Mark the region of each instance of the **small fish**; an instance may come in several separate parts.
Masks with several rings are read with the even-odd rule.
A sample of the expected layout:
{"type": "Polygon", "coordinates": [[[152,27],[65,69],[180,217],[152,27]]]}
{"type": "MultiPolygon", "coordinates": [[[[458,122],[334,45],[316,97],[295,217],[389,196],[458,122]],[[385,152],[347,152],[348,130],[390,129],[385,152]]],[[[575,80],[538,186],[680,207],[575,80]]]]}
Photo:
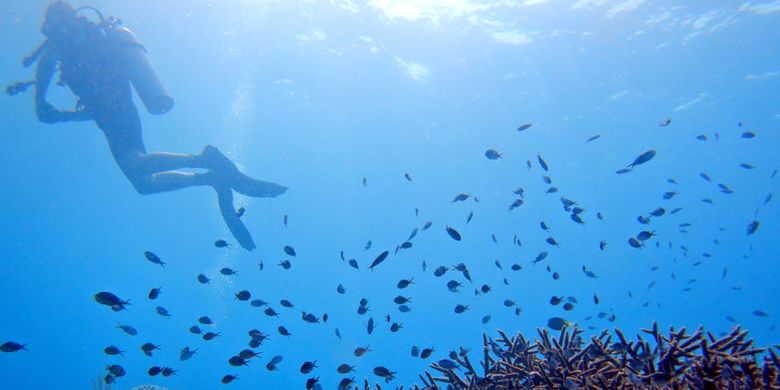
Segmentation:
{"type": "Polygon", "coordinates": [[[367,187],[367,178],[365,177],[362,178],[362,183],[363,187],[367,187]]]}
{"type": "Polygon", "coordinates": [[[708,182],[711,182],[712,180],[708,174],[703,172],[699,173],[699,175],[702,179],[703,179],[708,182]]]}
{"type": "Polygon", "coordinates": [[[769,317],[769,316],[766,312],[759,310],[755,310],[751,313],[755,316],[758,317],[769,317]]]}
{"type": "Polygon", "coordinates": [[[748,224],[747,229],[746,228],[747,235],[751,235],[755,233],[758,229],[760,224],[759,221],[755,220],[748,224]]]}
{"type": "Polygon", "coordinates": [[[372,245],[372,241],[370,240],[369,239],[365,245],[364,250],[368,250],[371,249],[372,245]]]}
{"type": "Polygon", "coordinates": [[[640,248],[643,246],[642,242],[633,237],[630,237],[628,240],[629,245],[635,248],[640,248]]]}
{"type": "Polygon", "coordinates": [[[375,267],[381,263],[388,257],[389,253],[388,251],[385,251],[378,255],[368,268],[371,270],[375,269],[373,268],[375,267]]]}
{"type": "Polygon", "coordinates": [[[583,273],[588,277],[591,278],[598,278],[598,276],[593,272],[587,269],[585,265],[583,265],[582,268],[583,273]]]}
{"type": "Polygon", "coordinates": [[[454,309],[455,314],[459,314],[463,313],[468,310],[469,306],[467,305],[457,304],[454,309]]]}
{"type": "Polygon", "coordinates": [[[405,173],[404,176],[405,177],[407,181],[412,182],[413,179],[412,178],[410,174],[409,173],[405,173]]]}
{"type": "Polygon", "coordinates": [[[659,122],[659,127],[665,127],[671,124],[672,120],[669,118],[667,118],[659,122]]]}
{"type": "Polygon", "coordinates": [[[316,364],[316,360],[314,361],[305,361],[301,366],[299,371],[303,374],[309,374],[314,368],[318,367],[316,364]]]}
{"type": "Polygon", "coordinates": [[[353,354],[357,357],[361,357],[368,352],[370,352],[371,351],[370,346],[365,346],[367,347],[358,347],[354,350],[353,354]]]}
{"type": "Polygon", "coordinates": [[[445,226],[445,229],[447,233],[453,240],[457,241],[461,241],[461,236],[459,232],[455,229],[449,226],[445,226]]]}
{"type": "Polygon", "coordinates": [[[548,256],[548,252],[546,251],[542,251],[537,255],[535,259],[532,263],[535,264],[542,261],[543,260],[548,256]]]}
{"type": "Polygon", "coordinates": [[[746,163],[740,163],[739,166],[744,169],[749,170],[755,169],[754,168],[754,166],[750,164],[746,163]]]}
{"type": "Polygon", "coordinates": [[[560,317],[552,317],[548,319],[548,321],[547,326],[552,329],[558,331],[562,330],[565,325],[567,324],[566,320],[560,317]]]}
{"type": "Polygon", "coordinates": [[[210,279],[205,275],[203,274],[199,274],[197,277],[198,282],[199,282],[202,284],[206,284],[210,283],[210,279]]]}
{"type": "Polygon", "coordinates": [[[741,138],[747,139],[751,139],[755,137],[756,135],[754,132],[750,131],[746,131],[741,134],[741,138]]]}
{"type": "Polygon", "coordinates": [[[246,290],[242,290],[235,294],[235,299],[242,301],[247,301],[250,299],[251,295],[251,293],[250,292],[246,290]]]}
{"type": "Polygon", "coordinates": [[[124,356],[123,353],[126,352],[121,350],[117,347],[112,345],[105,348],[104,349],[104,353],[108,355],[117,355],[124,356]]]}
{"type": "Polygon", "coordinates": [[[540,154],[537,154],[537,159],[540,166],[545,172],[549,171],[549,167],[545,160],[544,160],[540,154]]]}
{"type": "Polygon", "coordinates": [[[229,276],[237,275],[238,273],[238,271],[232,269],[227,267],[224,267],[219,270],[222,275],[229,276]]]}
{"type": "Polygon", "coordinates": [[[157,306],[156,308],[156,312],[160,315],[164,317],[171,317],[171,316],[168,310],[161,306],[157,306]]]}
{"type": "Polygon", "coordinates": [[[467,215],[466,224],[467,224],[473,219],[474,213],[472,212],[470,212],[468,216],[467,215]]]}
{"type": "Polygon", "coordinates": [[[665,200],[669,200],[671,199],[679,193],[672,191],[668,191],[670,192],[665,192],[663,195],[663,199],[665,200]]]}
{"type": "Polygon", "coordinates": [[[410,278],[412,279],[401,279],[397,284],[397,288],[402,289],[404,289],[414,283],[414,278],[410,278]]]}
{"type": "Polygon", "coordinates": [[[656,154],[656,151],[651,149],[643,153],[637,157],[635,159],[632,163],[627,166],[628,169],[632,169],[637,166],[648,162],[654,158],[656,154]]]}
{"type": "Polygon", "coordinates": [[[594,135],[587,139],[586,142],[587,143],[594,141],[600,138],[601,136],[597,134],[598,135],[594,135]]]}
{"type": "Polygon", "coordinates": [[[356,260],[357,259],[350,259],[348,262],[348,263],[351,267],[355,269],[359,269],[359,266],[356,260]]]}
{"type": "Polygon", "coordinates": [[[511,211],[514,209],[523,205],[524,201],[522,198],[519,198],[509,205],[508,209],[511,211]]]}
{"type": "Polygon", "coordinates": [[[497,239],[494,233],[492,235],[491,233],[491,238],[494,243],[497,244],[498,244],[497,239]]]}
{"type": "Polygon", "coordinates": [[[484,154],[487,159],[492,160],[496,160],[501,158],[503,154],[500,152],[494,149],[487,149],[484,154]]]}
{"type": "Polygon", "coordinates": [[[422,231],[424,231],[431,227],[432,226],[432,222],[431,221],[427,221],[429,222],[426,222],[422,228],[422,231]]]}
{"type": "Polygon", "coordinates": [[[161,260],[159,256],[158,256],[154,253],[150,251],[145,251],[144,254],[145,258],[149,261],[155,264],[157,264],[164,268],[164,266],[166,263],[161,260]]]}
{"type": "Polygon", "coordinates": [[[286,327],[282,326],[278,326],[277,330],[279,334],[283,336],[288,337],[292,336],[292,335],[286,327]]]}
{"type": "Polygon", "coordinates": [[[117,328],[120,329],[129,335],[134,336],[138,334],[137,330],[132,326],[119,324],[118,326],[117,324],[117,328]]]}
{"type": "Polygon", "coordinates": [[[159,296],[161,292],[161,288],[153,288],[149,291],[148,295],[148,299],[153,300],[157,299],[159,296]]]}
{"type": "Polygon", "coordinates": [[[109,292],[100,292],[94,295],[95,301],[99,303],[104,305],[109,306],[115,311],[119,311],[124,310],[124,306],[131,304],[129,301],[123,300],[118,297],[114,294],[109,292]]]}
{"type": "Polygon", "coordinates": [[[286,252],[284,253],[290,256],[295,257],[297,256],[297,254],[295,250],[292,246],[287,245],[283,247],[283,251],[286,252]]]}
{"type": "Polygon", "coordinates": [[[238,375],[237,374],[235,375],[224,375],[222,379],[221,378],[221,383],[226,384],[228,384],[237,379],[238,379],[238,375]]]}
{"type": "Polygon", "coordinates": [[[283,223],[285,227],[288,227],[288,216],[286,213],[283,217],[283,223]]]}
{"type": "Polygon", "coordinates": [[[217,248],[227,248],[230,246],[226,241],[222,239],[219,239],[214,242],[214,246],[217,248]]]}
{"type": "Polygon", "coordinates": [[[705,134],[701,134],[697,136],[696,139],[700,141],[707,141],[707,136],[705,134]]]}
{"type": "Polygon", "coordinates": [[[517,127],[517,131],[523,131],[528,129],[533,126],[533,123],[524,123],[526,124],[521,124],[521,125],[517,127]]]}
{"type": "Polygon", "coordinates": [[[373,317],[370,317],[368,322],[366,326],[368,335],[371,335],[374,329],[374,322],[373,317]]]}
{"type": "Polygon", "coordinates": [[[288,260],[283,260],[277,265],[279,266],[286,270],[289,270],[291,267],[291,262],[288,260]]]}

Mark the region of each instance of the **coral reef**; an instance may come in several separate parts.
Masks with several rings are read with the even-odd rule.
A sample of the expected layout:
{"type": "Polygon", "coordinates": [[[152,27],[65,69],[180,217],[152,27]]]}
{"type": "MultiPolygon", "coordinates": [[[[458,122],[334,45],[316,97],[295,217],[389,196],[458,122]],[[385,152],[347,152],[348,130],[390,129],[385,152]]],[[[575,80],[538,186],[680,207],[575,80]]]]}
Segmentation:
{"type": "Polygon", "coordinates": [[[416,389],[531,389],[540,388],[595,389],[617,388],[626,389],[733,389],[780,389],[780,360],[775,350],[755,347],[747,332],[737,327],[723,337],[718,338],[700,328],[691,334],[684,328],[677,330],[672,328],[666,333],[660,332],[656,323],[649,329],[642,329],[634,341],[629,341],[619,329],[603,332],[585,344],[581,329],[564,327],[556,338],[545,329],[538,330],[539,338],[532,342],[521,334],[511,337],[499,330],[500,337],[494,340],[483,335],[483,353],[481,367],[475,368],[468,357],[468,351],[450,352],[449,359],[442,359],[430,366],[437,376],[428,371],[419,376],[423,384],[412,387],[416,389]]]}

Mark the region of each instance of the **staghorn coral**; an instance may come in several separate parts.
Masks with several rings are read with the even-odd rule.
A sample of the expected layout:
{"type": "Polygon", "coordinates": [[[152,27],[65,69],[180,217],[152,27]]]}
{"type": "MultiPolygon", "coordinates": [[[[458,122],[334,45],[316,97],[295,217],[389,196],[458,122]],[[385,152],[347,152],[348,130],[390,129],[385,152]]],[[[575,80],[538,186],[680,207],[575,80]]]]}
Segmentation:
{"type": "Polygon", "coordinates": [[[544,388],[589,389],[619,388],[624,389],[742,389],[780,389],[780,360],[774,350],[755,347],[747,332],[738,327],[719,339],[700,328],[691,334],[684,328],[662,333],[655,322],[650,329],[642,329],[634,341],[629,341],[619,329],[604,332],[585,343],[580,329],[564,327],[555,338],[545,329],[538,330],[539,338],[532,343],[521,334],[511,337],[499,330],[499,337],[494,340],[483,335],[482,361],[479,369],[475,368],[467,356],[467,351],[451,352],[449,358],[430,365],[436,376],[427,371],[420,378],[423,384],[412,387],[416,389],[540,389],[544,388]]]}

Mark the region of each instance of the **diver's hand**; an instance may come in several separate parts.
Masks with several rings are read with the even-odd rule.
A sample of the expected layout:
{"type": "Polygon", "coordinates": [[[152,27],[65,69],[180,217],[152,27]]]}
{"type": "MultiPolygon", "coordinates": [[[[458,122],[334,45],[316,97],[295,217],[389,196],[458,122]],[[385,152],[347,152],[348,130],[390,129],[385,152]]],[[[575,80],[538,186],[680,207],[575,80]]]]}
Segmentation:
{"type": "Polygon", "coordinates": [[[63,120],[63,113],[55,108],[49,103],[45,101],[41,101],[36,104],[36,113],[38,120],[44,123],[51,124],[59,122],[63,120]]]}

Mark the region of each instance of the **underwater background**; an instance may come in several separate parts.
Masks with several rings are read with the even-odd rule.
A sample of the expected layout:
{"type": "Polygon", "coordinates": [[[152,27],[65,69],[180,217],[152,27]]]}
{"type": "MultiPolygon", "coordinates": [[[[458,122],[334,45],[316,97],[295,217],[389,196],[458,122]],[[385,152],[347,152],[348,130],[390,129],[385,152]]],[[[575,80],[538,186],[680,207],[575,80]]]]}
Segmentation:
{"type": "MultiPolygon", "coordinates": [[[[0,341],[26,344],[26,350],[0,354],[0,387],[7,389],[90,388],[116,363],[127,371],[111,388],[126,389],[149,382],[169,389],[248,388],[303,388],[306,378],[318,375],[323,388],[334,388],[343,377],[385,383],[371,371],[380,365],[398,373],[388,387],[415,384],[427,365],[463,345],[479,357],[483,332],[534,333],[558,316],[594,335],[617,326],[630,335],[656,320],[661,328],[703,326],[717,335],[741,324],[761,347],[777,343],[779,234],[777,201],[780,131],[780,1],[525,0],[515,1],[424,0],[322,1],[101,1],[72,3],[95,6],[135,32],[177,105],[168,115],[152,116],[139,105],[148,150],[193,153],[212,143],[232,157],[247,174],[291,188],[274,200],[235,197],[259,249],[246,252],[235,243],[220,217],[213,189],[202,187],[149,196],[138,195],[115,164],[101,131],[91,122],[45,125],[35,119],[31,93],[0,97],[0,252],[0,341]],[[248,346],[250,328],[270,335],[246,367],[230,367],[228,359],[248,346]],[[94,294],[109,290],[132,304],[117,313],[94,301],[94,294]],[[234,296],[243,289],[280,313],[274,318],[234,296]],[[616,174],[649,149],[657,151],[653,159],[624,174],[616,174]],[[209,342],[187,330],[194,324],[220,335],[209,342]],[[561,198],[578,202],[582,224],[563,208],[561,198]],[[655,233],[638,249],[627,242],[643,230],[655,233]],[[428,360],[411,356],[412,346],[436,349],[428,360]],[[176,375],[149,377],[151,366],[172,367],[176,375]],[[301,320],[301,311],[329,318],[312,325],[301,320]],[[394,297],[411,297],[410,312],[400,312],[394,297]],[[146,341],[161,346],[150,358],[139,349],[146,341]],[[636,220],[660,208],[666,211],[645,225],[636,220]],[[302,362],[317,360],[311,376],[299,373],[302,362]],[[572,311],[549,303],[553,295],[573,304],[572,311]],[[189,361],[179,360],[184,346],[199,350],[189,361]],[[367,267],[386,249],[390,256],[371,271],[367,267]],[[148,250],[166,262],[165,268],[146,260],[148,250]],[[112,345],[124,351],[124,356],[108,356],[103,349],[112,345]],[[284,357],[273,372],[265,366],[276,355],[284,357]],[[132,337],[116,327],[131,324],[139,333],[132,337]],[[369,312],[357,314],[360,298],[368,299],[369,312]],[[453,267],[466,264],[473,283],[453,267]],[[455,242],[444,228],[455,228],[463,238],[455,242]],[[146,298],[151,288],[162,288],[156,301],[146,298]],[[463,285],[458,293],[447,289],[450,279],[463,285]],[[519,188],[524,204],[510,210],[519,188]],[[354,373],[337,373],[340,364],[354,366],[354,373]],[[221,377],[238,374],[235,382],[222,386],[221,377]],[[414,284],[399,290],[398,281],[413,278],[414,284]],[[221,275],[223,266],[239,271],[236,276],[221,275]],[[441,278],[433,274],[440,265],[450,268],[441,278]],[[170,318],[157,315],[156,306],[167,308],[170,318]],[[356,358],[355,347],[369,347],[370,351],[356,358]],[[365,330],[370,317],[376,323],[372,335],[365,330]],[[219,238],[228,241],[227,249],[214,246],[219,238]],[[207,285],[197,282],[199,273],[211,279],[207,285]],[[204,314],[215,324],[197,323],[204,314]],[[280,336],[279,325],[293,335],[280,336]]],[[[39,27],[46,1],[0,1],[0,67],[3,85],[33,77],[19,62],[42,40],[39,27]]],[[[71,108],[75,101],[67,88],[53,87],[49,100],[60,108],[71,108]]]]}

